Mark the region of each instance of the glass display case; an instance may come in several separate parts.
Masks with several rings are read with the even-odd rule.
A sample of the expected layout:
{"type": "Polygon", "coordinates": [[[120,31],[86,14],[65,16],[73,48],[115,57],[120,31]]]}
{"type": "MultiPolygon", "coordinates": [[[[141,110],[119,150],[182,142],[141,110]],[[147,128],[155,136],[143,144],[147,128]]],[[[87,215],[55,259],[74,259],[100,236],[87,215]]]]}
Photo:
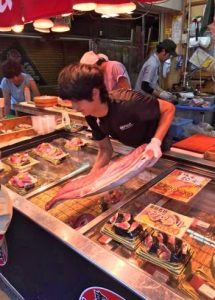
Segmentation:
{"type": "MultiPolygon", "coordinates": [[[[34,156],[39,162],[32,167],[33,175],[41,176],[47,181],[41,187],[29,192],[24,195],[9,187],[9,194],[14,202],[14,214],[8,237],[8,243],[12,265],[21,265],[23,271],[17,276],[10,263],[4,268],[4,276],[26,296],[37,291],[45,297],[68,299],[68,295],[62,298],[56,289],[50,297],[50,289],[45,288],[45,280],[54,285],[57,279],[70,290],[72,282],[76,289],[69,292],[72,296],[80,294],[83,288],[91,284],[107,286],[102,278],[109,275],[108,286],[126,299],[190,299],[212,299],[215,287],[214,282],[214,209],[214,169],[188,160],[180,164],[175,160],[161,158],[154,167],[146,169],[141,173],[116,189],[92,196],[60,202],[46,212],[45,205],[71,177],[71,165],[75,171],[87,163],[91,166],[96,156],[96,150],[89,145],[80,151],[71,151],[60,164],[54,165],[50,162],[45,162],[43,158],[34,156]],[[152,224],[144,221],[144,209],[151,210],[156,222],[152,224]],[[85,280],[80,280],[77,274],[77,268],[71,268],[74,257],[81,267],[85,280]],[[176,176],[185,183],[178,186],[177,180],[164,181],[176,171],[182,172],[176,176]],[[58,277],[59,271],[55,269],[56,253],[49,250],[53,248],[60,250],[57,256],[57,267],[64,272],[63,279],[58,277]],[[39,275],[38,264],[44,262],[45,279],[39,275]],[[170,217],[156,219],[153,209],[170,217]],[[117,232],[111,232],[114,223],[121,223],[117,232]],[[131,238],[133,233],[137,233],[135,241],[131,238]],[[138,232],[140,224],[144,231],[138,232]],[[20,236],[23,231],[31,233],[20,236]],[[129,231],[127,238],[122,235],[129,231]],[[34,255],[41,252],[40,258],[34,255]],[[188,182],[192,184],[191,188],[187,186],[188,182]],[[34,272],[29,272],[29,265],[34,272]],[[115,222],[119,216],[122,220],[115,222]],[[149,242],[145,244],[146,237],[149,242]]],[[[65,140],[72,137],[61,133],[42,137],[30,143],[24,143],[3,151],[3,164],[7,165],[7,158],[14,153],[26,152],[30,153],[39,144],[48,142],[57,147],[64,149],[65,140]]],[[[4,169],[9,175],[0,177],[1,183],[6,184],[8,179],[17,172],[10,165],[10,169],[4,169]]]]}
{"type": "Polygon", "coordinates": [[[97,226],[86,232],[86,236],[104,249],[113,253],[129,264],[141,270],[169,287],[174,289],[177,294],[186,296],[195,299],[214,299],[215,291],[214,251],[215,244],[214,197],[215,187],[214,176],[205,172],[181,165],[178,165],[170,168],[160,176],[157,177],[156,183],[149,182],[142,190],[141,194],[122,206],[110,216],[104,220],[97,226]],[[135,237],[129,236],[129,232],[132,233],[131,228],[128,224],[130,222],[132,227],[136,221],[139,221],[143,228],[143,233],[138,233],[139,239],[136,245],[134,241],[135,237]],[[183,176],[180,186],[169,176],[177,172],[176,179],[183,176]],[[129,221],[129,214],[133,221],[129,221]],[[182,234],[177,234],[180,229],[182,234]],[[189,249],[184,249],[185,245],[189,249]],[[154,232],[150,233],[149,229],[154,232]]]}

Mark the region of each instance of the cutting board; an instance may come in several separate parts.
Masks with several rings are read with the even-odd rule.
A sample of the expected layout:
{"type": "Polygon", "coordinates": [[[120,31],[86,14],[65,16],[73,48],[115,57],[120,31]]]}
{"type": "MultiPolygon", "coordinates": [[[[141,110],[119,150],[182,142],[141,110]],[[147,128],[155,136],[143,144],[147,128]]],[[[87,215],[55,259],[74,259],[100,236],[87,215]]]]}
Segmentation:
{"type": "Polygon", "coordinates": [[[203,154],[210,148],[214,146],[215,146],[215,137],[205,135],[201,134],[196,134],[192,136],[178,142],[174,144],[173,145],[174,148],[177,148],[190,151],[196,152],[202,154],[203,154]]]}

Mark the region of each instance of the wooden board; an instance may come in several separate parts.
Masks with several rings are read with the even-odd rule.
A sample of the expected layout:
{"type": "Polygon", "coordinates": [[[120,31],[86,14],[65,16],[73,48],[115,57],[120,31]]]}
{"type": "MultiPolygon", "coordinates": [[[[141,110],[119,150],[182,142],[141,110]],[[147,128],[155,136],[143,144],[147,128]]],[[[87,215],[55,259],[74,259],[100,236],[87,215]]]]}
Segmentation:
{"type": "Polygon", "coordinates": [[[27,124],[32,125],[32,123],[31,116],[21,116],[23,117],[19,117],[8,119],[4,119],[0,120],[0,128],[5,130],[14,129],[17,125],[22,124],[27,124]]]}
{"type": "MultiPolygon", "coordinates": [[[[0,120],[0,129],[7,130],[13,130],[17,125],[24,124],[32,125],[31,116],[21,116],[23,117],[19,117],[10,119],[4,119],[0,120]]],[[[28,136],[33,136],[36,134],[34,130],[31,128],[27,129],[22,129],[14,131],[8,133],[4,133],[0,134],[0,142],[2,143],[23,137],[28,136]]]]}
{"type": "Polygon", "coordinates": [[[15,132],[3,134],[0,135],[0,139],[1,143],[2,143],[13,140],[14,139],[16,139],[27,136],[33,136],[35,135],[35,131],[32,129],[23,129],[25,130],[20,130],[15,132]]]}

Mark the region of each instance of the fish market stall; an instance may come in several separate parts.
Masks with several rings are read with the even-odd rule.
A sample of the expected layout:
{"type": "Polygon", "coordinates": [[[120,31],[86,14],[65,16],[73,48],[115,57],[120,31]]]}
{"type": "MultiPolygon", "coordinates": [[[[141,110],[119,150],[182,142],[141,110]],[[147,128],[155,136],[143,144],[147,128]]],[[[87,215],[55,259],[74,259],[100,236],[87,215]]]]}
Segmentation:
{"type": "MultiPolygon", "coordinates": [[[[83,135],[74,135],[61,131],[38,137],[27,143],[22,142],[11,148],[3,148],[3,164],[9,168],[1,178],[1,182],[8,187],[9,194],[14,201],[14,215],[7,236],[9,255],[8,264],[2,268],[2,274],[20,293],[26,299],[78,299],[85,289],[94,287],[107,289],[119,295],[120,299],[189,299],[203,299],[201,290],[195,287],[200,280],[213,290],[213,242],[213,217],[214,171],[202,166],[193,166],[187,162],[179,165],[175,160],[162,159],[152,168],[148,168],[127,182],[106,192],[87,195],[80,199],[65,199],[57,202],[47,210],[47,204],[72,177],[78,174],[86,174],[94,162],[96,150],[92,142],[83,135]],[[32,176],[25,178],[17,178],[20,155],[16,154],[27,153],[34,161],[30,159],[31,167],[26,169],[25,154],[20,161],[24,163],[24,170],[32,176]],[[20,184],[20,180],[30,182],[27,190],[13,185],[20,184]],[[193,182],[193,186],[181,185],[180,179],[193,182]],[[162,248],[158,248],[157,238],[162,240],[162,248]],[[32,177],[37,177],[37,183],[32,182],[32,177]],[[15,167],[10,161],[15,159],[15,167]],[[50,150],[53,155],[47,155],[50,150]]],[[[119,158],[116,149],[121,147],[116,144],[113,162],[119,158]]],[[[103,289],[99,289],[102,296],[106,295],[103,289]]],[[[122,146],[122,153],[127,151],[122,146]]]]}

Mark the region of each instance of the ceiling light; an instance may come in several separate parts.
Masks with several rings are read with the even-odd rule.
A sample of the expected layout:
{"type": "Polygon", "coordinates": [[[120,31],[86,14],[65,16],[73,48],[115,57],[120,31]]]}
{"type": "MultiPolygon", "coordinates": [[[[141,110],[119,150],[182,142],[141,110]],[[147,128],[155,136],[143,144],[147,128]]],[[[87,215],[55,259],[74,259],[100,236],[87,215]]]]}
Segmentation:
{"type": "Polygon", "coordinates": [[[23,31],[24,27],[24,25],[22,24],[18,25],[16,25],[12,26],[12,30],[17,33],[19,33],[23,31]]]}
{"type": "Polygon", "coordinates": [[[0,27],[0,31],[3,32],[7,32],[11,31],[12,28],[10,27],[0,27]]]}
{"type": "Polygon", "coordinates": [[[46,33],[50,33],[50,29],[46,28],[37,28],[35,27],[34,29],[39,32],[46,33]]]}
{"type": "Polygon", "coordinates": [[[54,25],[51,29],[51,31],[56,32],[65,32],[70,31],[70,18],[68,17],[64,17],[64,18],[60,16],[55,18],[54,25]]]}
{"type": "Polygon", "coordinates": [[[50,28],[55,24],[49,19],[38,19],[34,21],[33,24],[34,27],[39,28],[46,29],[44,28],[48,29],[46,28],[50,28]]]}
{"type": "Polygon", "coordinates": [[[92,0],[74,0],[73,3],[74,3],[73,5],[73,9],[81,11],[90,11],[95,9],[97,5],[96,4],[95,2],[92,2],[92,0]]]}

